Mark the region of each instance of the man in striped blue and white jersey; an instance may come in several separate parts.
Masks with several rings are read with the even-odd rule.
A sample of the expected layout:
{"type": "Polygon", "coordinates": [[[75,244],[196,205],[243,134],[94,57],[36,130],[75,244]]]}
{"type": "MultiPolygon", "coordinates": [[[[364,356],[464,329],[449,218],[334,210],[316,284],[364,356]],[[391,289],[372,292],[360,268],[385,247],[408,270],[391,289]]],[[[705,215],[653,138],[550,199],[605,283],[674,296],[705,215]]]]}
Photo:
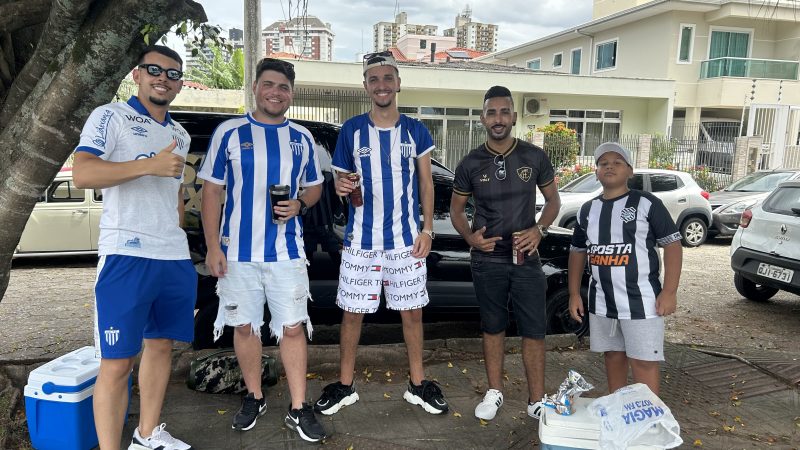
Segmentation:
{"type": "Polygon", "coordinates": [[[331,165],[338,173],[336,184],[337,193],[342,196],[354,193],[363,199],[363,205],[351,201],[345,235],[336,305],[343,309],[340,340],[340,380],[325,387],[314,408],[324,415],[334,414],[344,406],[354,404],[359,398],[353,383],[357,348],[364,314],[378,311],[382,288],[389,308],[400,312],[410,369],[410,382],[403,398],[433,414],[441,414],[449,409],[438,384],[425,378],[422,360],[423,333],[421,308],[428,303],[426,259],[433,240],[433,187],[430,153],[434,148],[430,133],[421,122],[399,113],[396,96],[400,89],[400,78],[396,62],[390,51],[365,55],[363,64],[364,86],[373,103],[370,112],[352,118],[343,125],[331,165]],[[349,174],[358,174],[360,183],[356,184],[349,178],[349,174]],[[423,221],[419,217],[419,204],[422,203],[423,221]]]}
{"type": "Polygon", "coordinates": [[[305,323],[310,339],[312,331],[306,304],[310,297],[301,216],[320,199],[323,179],[311,134],[306,128],[286,120],[285,114],[292,102],[295,73],[292,63],[266,57],[258,65],[253,90],[257,107],[252,113],[222,123],[213,134],[207,155],[197,176],[205,180],[202,198],[202,216],[208,250],[206,261],[212,275],[218,277],[219,309],[214,327],[215,339],[219,338],[225,325],[234,327],[234,345],[248,392],[233,419],[232,429],[248,431],[266,411],[266,401],[261,388],[262,348],[260,333],[264,315],[264,303],[268,304],[271,317],[269,325],[270,332],[278,341],[292,401],[284,422],[306,441],[317,442],[327,436],[306,399],[307,342],[302,328],[305,323]],[[272,185],[289,186],[289,199],[271,204],[269,190],[272,185]],[[220,203],[223,192],[225,196],[222,221],[220,203]]]}

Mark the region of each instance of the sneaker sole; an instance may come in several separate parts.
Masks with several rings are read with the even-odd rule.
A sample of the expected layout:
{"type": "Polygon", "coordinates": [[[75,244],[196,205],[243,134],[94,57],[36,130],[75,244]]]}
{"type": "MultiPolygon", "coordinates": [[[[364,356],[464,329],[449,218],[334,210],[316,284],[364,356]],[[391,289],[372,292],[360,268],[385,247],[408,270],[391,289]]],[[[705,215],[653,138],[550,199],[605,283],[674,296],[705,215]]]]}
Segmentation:
{"type": "Polygon", "coordinates": [[[258,417],[262,416],[266,413],[267,409],[267,405],[264,405],[264,408],[259,410],[258,414],[251,424],[246,427],[244,427],[240,428],[234,425],[232,425],[232,429],[238,431],[247,431],[251,429],[256,425],[258,417]]]}
{"type": "Polygon", "coordinates": [[[340,411],[343,407],[352,405],[359,400],[359,396],[357,392],[353,392],[353,393],[345,397],[336,404],[325,410],[318,410],[319,413],[325,415],[332,415],[340,411]]]}
{"type": "Polygon", "coordinates": [[[493,420],[496,416],[497,412],[500,408],[498,406],[492,414],[488,414],[481,416],[476,410],[475,413],[475,417],[479,419],[486,420],[486,421],[493,420]]]}
{"type": "Polygon", "coordinates": [[[149,447],[147,447],[132,443],[131,443],[128,448],[128,450],[153,450],[149,447]]]}
{"type": "Polygon", "coordinates": [[[408,403],[421,406],[428,413],[436,415],[441,414],[447,412],[448,408],[441,410],[435,408],[426,403],[423,399],[413,394],[408,390],[404,393],[403,397],[408,403]]]}
{"type": "Polygon", "coordinates": [[[300,437],[304,440],[308,442],[318,442],[327,437],[328,436],[323,436],[319,438],[313,438],[305,434],[300,426],[287,417],[284,421],[285,426],[291,430],[296,431],[300,437]]]}

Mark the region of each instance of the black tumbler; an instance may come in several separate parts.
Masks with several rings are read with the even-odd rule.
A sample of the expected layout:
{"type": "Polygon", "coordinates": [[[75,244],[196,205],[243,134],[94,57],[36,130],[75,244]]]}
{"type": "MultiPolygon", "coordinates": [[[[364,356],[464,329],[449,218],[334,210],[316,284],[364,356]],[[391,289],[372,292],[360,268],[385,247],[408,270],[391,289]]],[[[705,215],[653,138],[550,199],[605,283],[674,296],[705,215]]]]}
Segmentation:
{"type": "Polygon", "coordinates": [[[274,224],[282,224],[286,221],[280,216],[276,215],[274,208],[277,206],[280,201],[290,200],[290,187],[287,185],[271,185],[269,189],[270,198],[270,202],[272,210],[272,220],[274,224]]]}

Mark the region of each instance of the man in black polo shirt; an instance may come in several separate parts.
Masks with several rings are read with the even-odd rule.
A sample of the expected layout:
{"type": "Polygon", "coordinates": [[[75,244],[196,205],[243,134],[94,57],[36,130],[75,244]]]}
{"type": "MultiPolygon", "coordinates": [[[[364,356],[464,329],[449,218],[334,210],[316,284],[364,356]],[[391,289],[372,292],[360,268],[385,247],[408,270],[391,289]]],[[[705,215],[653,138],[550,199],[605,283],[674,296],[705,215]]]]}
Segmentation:
{"type": "Polygon", "coordinates": [[[551,163],[543,149],[512,137],[511,131],[517,120],[511,92],[503,86],[494,86],[485,93],[481,121],[487,131],[487,142],[467,154],[456,169],[450,210],[452,224],[472,248],[471,259],[473,281],[480,308],[485,365],[489,389],[475,410],[475,417],[485,420],[492,420],[502,403],[504,339],[508,321],[508,301],[512,301],[519,333],[522,337],[522,351],[529,392],[528,415],[536,419],[540,417],[544,392],[546,315],[546,280],[536,248],[559,211],[560,201],[551,163]],[[535,218],[537,184],[545,199],[539,223],[535,218]],[[471,228],[464,211],[469,196],[474,198],[475,211],[471,228]],[[512,258],[518,250],[525,253],[523,264],[514,264],[512,258]]]}

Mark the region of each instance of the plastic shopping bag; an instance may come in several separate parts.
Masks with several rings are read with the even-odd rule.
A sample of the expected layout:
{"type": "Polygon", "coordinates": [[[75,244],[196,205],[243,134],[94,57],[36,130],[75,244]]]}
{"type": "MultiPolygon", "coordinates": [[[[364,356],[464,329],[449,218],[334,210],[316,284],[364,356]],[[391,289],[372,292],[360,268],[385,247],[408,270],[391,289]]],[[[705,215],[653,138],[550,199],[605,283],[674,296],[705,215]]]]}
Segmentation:
{"type": "Polygon", "coordinates": [[[673,448],[681,445],[683,441],[680,437],[680,427],[669,409],[660,398],[653,393],[646,384],[638,383],[621,388],[609,395],[594,400],[589,406],[589,410],[595,415],[600,417],[600,434],[599,445],[603,449],[623,450],[632,445],[648,445],[658,448],[673,448]]]}

